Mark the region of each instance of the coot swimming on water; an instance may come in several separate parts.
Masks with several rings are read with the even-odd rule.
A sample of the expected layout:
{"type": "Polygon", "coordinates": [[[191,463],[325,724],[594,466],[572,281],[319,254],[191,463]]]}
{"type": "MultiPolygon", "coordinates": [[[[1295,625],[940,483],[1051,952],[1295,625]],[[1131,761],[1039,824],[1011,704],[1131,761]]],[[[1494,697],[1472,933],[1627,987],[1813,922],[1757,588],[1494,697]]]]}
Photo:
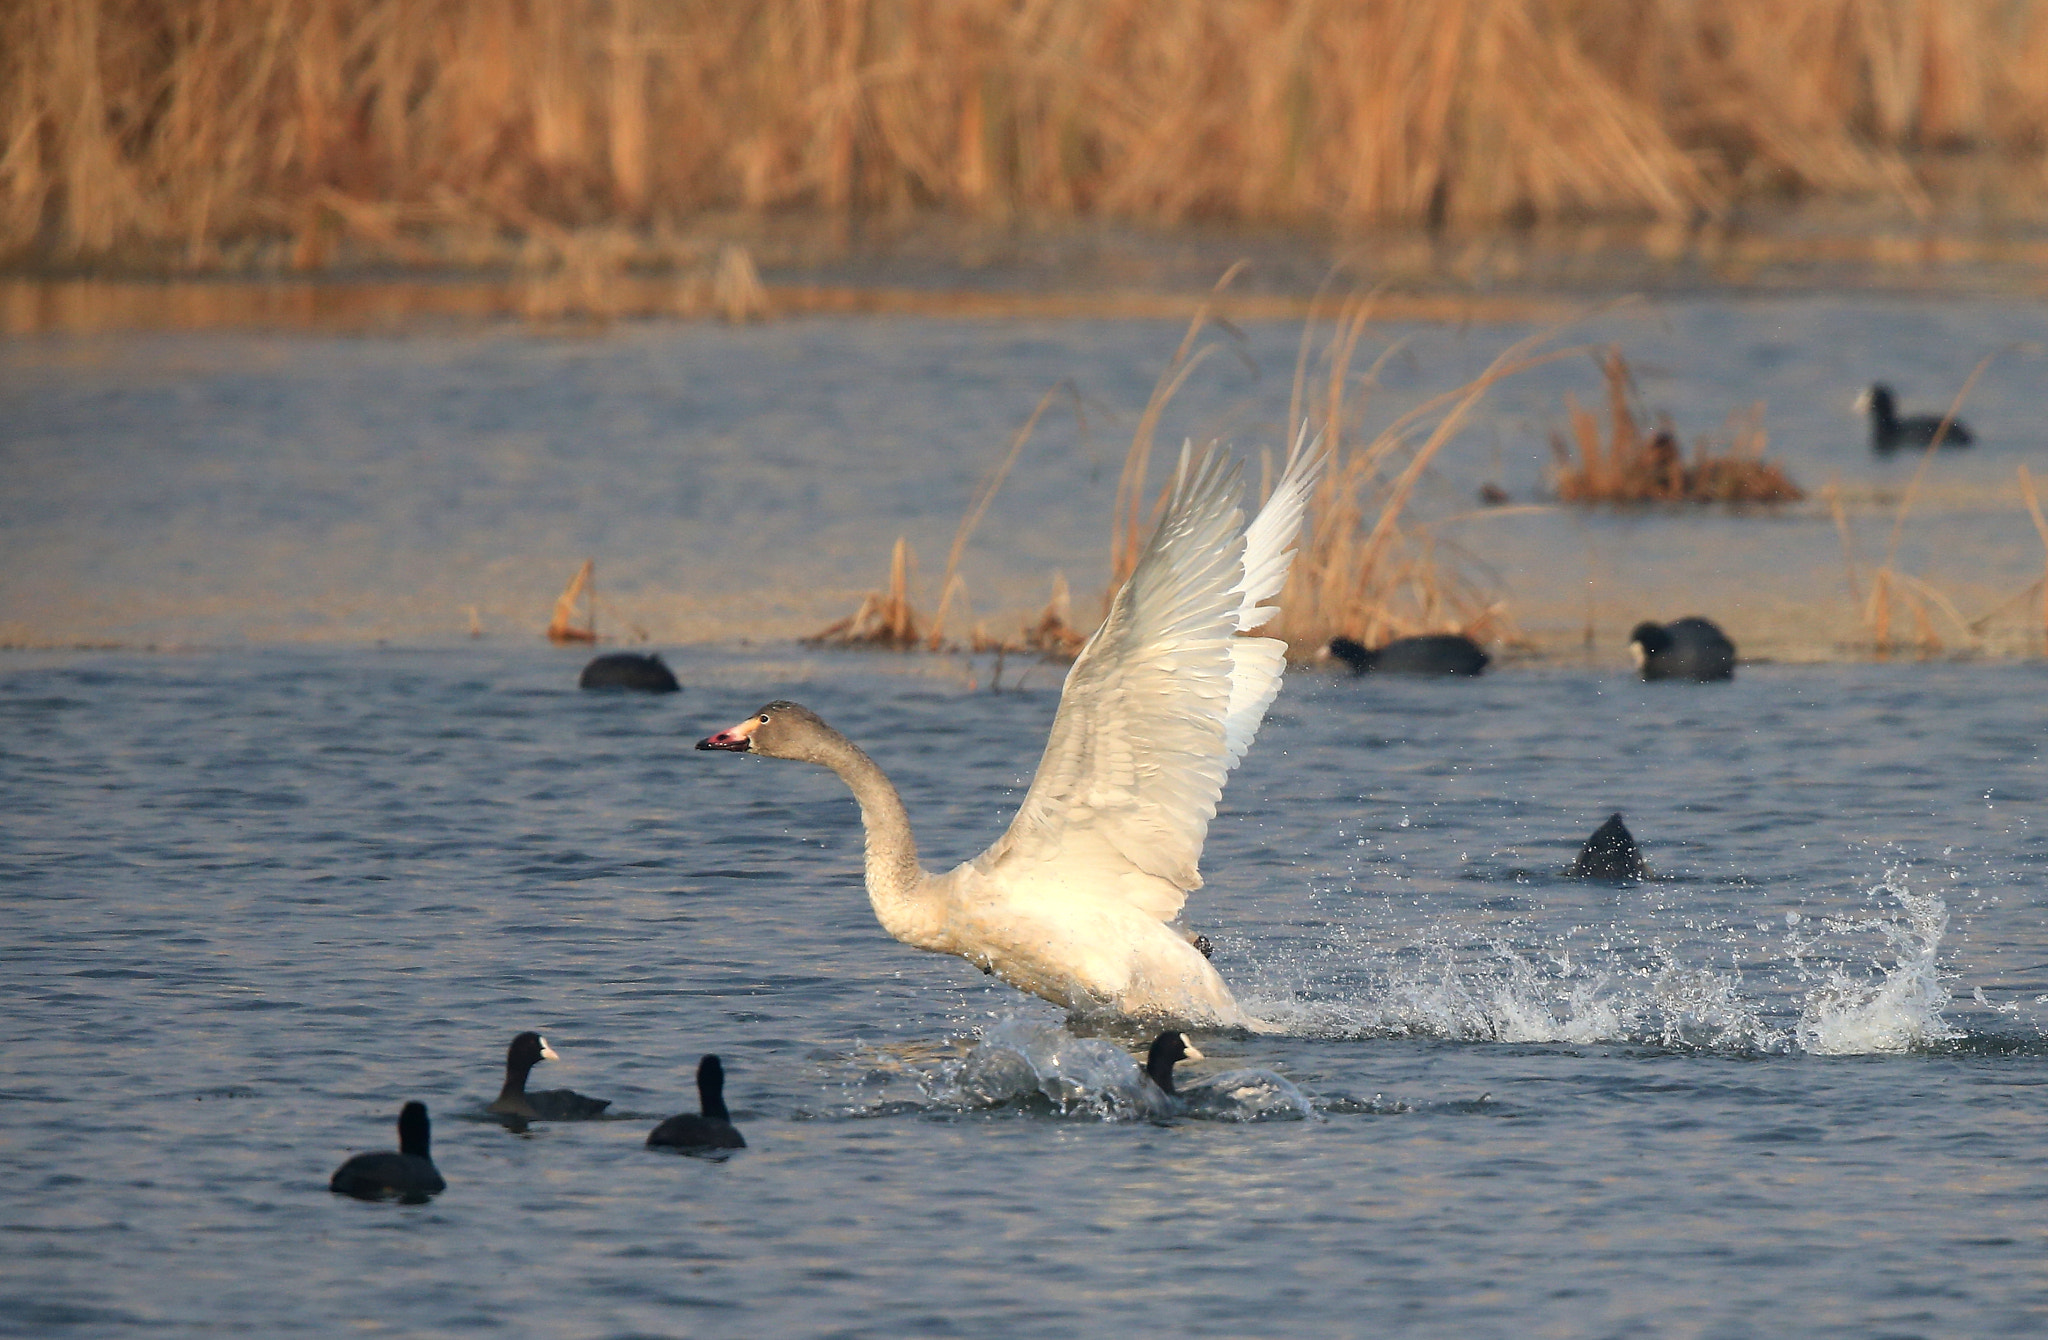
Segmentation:
{"type": "Polygon", "coordinates": [[[700,1097],[700,1114],[680,1114],[666,1119],[648,1135],[647,1144],[651,1147],[666,1147],[684,1150],[714,1150],[744,1148],[747,1143],[731,1122],[722,1094],[724,1077],[721,1059],[715,1055],[706,1055],[700,1061],[697,1072],[697,1085],[700,1097]]]}
{"type": "Polygon", "coordinates": [[[579,678],[579,688],[587,690],[613,690],[664,693],[680,691],[680,684],[658,654],[619,653],[600,655],[586,665],[579,678]]]}
{"type": "Polygon", "coordinates": [[[525,1086],[530,1071],[539,1061],[560,1059],[539,1033],[528,1031],[515,1036],[508,1050],[505,1079],[500,1094],[487,1110],[501,1116],[543,1120],[585,1120],[599,1117],[610,1105],[610,1100],[591,1098],[567,1089],[528,1092],[525,1086]]]}
{"type": "Polygon", "coordinates": [[[1332,639],[1326,649],[1327,655],[1342,661],[1358,674],[1373,673],[1417,675],[1475,676],[1481,674],[1491,659],[1489,655],[1469,638],[1452,634],[1432,634],[1395,639],[1376,649],[1369,649],[1353,639],[1341,636],[1332,639]]]}
{"type": "Polygon", "coordinates": [[[1567,873],[1573,877],[1612,881],[1647,878],[1648,868],[1632,835],[1626,826],[1620,813],[1616,811],[1587,840],[1567,873]]]}
{"type": "Polygon", "coordinates": [[[1170,1097],[1175,1095],[1173,1068],[1182,1059],[1202,1059],[1203,1054],[1191,1045],[1184,1033],[1174,1030],[1166,1030],[1157,1035],[1150,1046],[1145,1067],[1146,1074],[1163,1093],[1170,1097]]]}
{"type": "Polygon", "coordinates": [[[396,1197],[414,1204],[444,1190],[446,1184],[430,1158],[430,1124],[426,1106],[416,1100],[405,1103],[397,1120],[400,1151],[377,1151],[354,1155],[336,1170],[330,1181],[330,1191],[366,1200],[396,1197]]]}
{"type": "MultiPolygon", "coordinates": [[[[1873,450],[1888,454],[1903,447],[1924,447],[1933,442],[1941,429],[1942,417],[1938,415],[1915,415],[1901,418],[1897,415],[1894,394],[1886,384],[1876,383],[1860,394],[1854,406],[1860,412],[1867,412],[1871,420],[1873,450]]],[[[1960,418],[1948,422],[1947,432],[1940,434],[1943,448],[1959,448],[1972,444],[1974,435],[1960,418]]]]}
{"type": "Polygon", "coordinates": [[[1664,625],[1646,621],[1637,625],[1631,635],[1630,646],[1643,680],[1679,679],[1701,681],[1732,680],[1736,656],[1734,644],[1713,622],[1701,617],[1685,617],[1664,625]]]}

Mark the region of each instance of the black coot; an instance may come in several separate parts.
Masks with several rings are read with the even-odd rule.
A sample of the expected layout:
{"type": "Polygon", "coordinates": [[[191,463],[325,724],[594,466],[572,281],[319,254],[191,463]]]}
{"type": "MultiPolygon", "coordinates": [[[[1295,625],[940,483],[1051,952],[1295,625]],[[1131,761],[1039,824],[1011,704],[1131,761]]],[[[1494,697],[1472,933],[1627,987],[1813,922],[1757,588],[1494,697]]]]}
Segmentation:
{"type": "Polygon", "coordinates": [[[648,1135],[647,1146],[694,1150],[718,1150],[743,1148],[747,1143],[731,1122],[723,1096],[724,1072],[719,1056],[706,1054],[700,1061],[697,1072],[697,1083],[700,1099],[700,1114],[679,1114],[664,1121],[648,1135]]]}
{"type": "Polygon", "coordinates": [[[1886,385],[1878,382],[1860,395],[1856,403],[1857,409],[1868,413],[1871,423],[1873,449],[1881,453],[1889,453],[1904,447],[1924,447],[1933,442],[1939,432],[1943,448],[1957,448],[1970,445],[1974,439],[1967,425],[1959,418],[1950,422],[1945,433],[1941,433],[1941,415],[1898,416],[1893,391],[1886,385]]]}
{"type": "Polygon", "coordinates": [[[1643,680],[1672,679],[1702,681],[1732,680],[1737,650],[1731,640],[1709,619],[1688,616],[1663,625],[1647,621],[1638,624],[1631,635],[1630,646],[1643,680]]]}
{"type": "Polygon", "coordinates": [[[497,1115],[535,1120],[586,1120],[598,1117],[610,1106],[610,1101],[585,1096],[568,1089],[528,1092],[525,1087],[530,1070],[541,1061],[559,1059],[558,1055],[537,1032],[527,1031],[515,1036],[508,1050],[504,1083],[499,1096],[486,1110],[497,1115]]]}
{"type": "Polygon", "coordinates": [[[1202,1053],[1193,1047],[1183,1032],[1168,1030],[1160,1032],[1150,1045],[1145,1068],[1146,1074],[1165,1095],[1175,1095],[1173,1068],[1182,1059],[1202,1059],[1202,1053]]]}
{"type": "Polygon", "coordinates": [[[585,666],[579,678],[579,688],[587,690],[614,690],[653,693],[679,692],[680,684],[658,654],[619,652],[599,656],[585,666]]]}
{"type": "Polygon", "coordinates": [[[398,1118],[399,1152],[381,1151],[355,1154],[336,1170],[330,1181],[331,1191],[368,1201],[394,1197],[415,1204],[445,1189],[445,1182],[430,1157],[430,1124],[426,1106],[416,1100],[405,1103],[398,1118]]]}
{"type": "Polygon", "coordinates": [[[1395,639],[1376,649],[1368,649],[1356,640],[1341,636],[1332,639],[1326,649],[1328,655],[1344,662],[1356,673],[1453,676],[1475,676],[1481,674],[1490,661],[1489,655],[1471,639],[1456,634],[1432,634],[1395,639]]]}
{"type": "Polygon", "coordinates": [[[1618,811],[1611,815],[1587,840],[1567,873],[1572,876],[1586,879],[1612,881],[1647,878],[1649,872],[1638,846],[1618,811]]]}

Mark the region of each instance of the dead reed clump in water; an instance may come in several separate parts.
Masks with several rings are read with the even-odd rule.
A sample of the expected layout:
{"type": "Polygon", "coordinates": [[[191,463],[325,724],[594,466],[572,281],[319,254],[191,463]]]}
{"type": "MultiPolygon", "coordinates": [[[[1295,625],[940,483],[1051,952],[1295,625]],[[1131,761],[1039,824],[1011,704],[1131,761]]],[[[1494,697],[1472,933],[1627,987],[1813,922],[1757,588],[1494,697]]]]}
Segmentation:
{"type": "Polygon", "coordinates": [[[892,550],[888,588],[865,595],[855,613],[800,641],[810,645],[831,645],[902,651],[915,649],[920,645],[919,618],[908,595],[915,559],[906,538],[899,535],[892,550]]]}
{"type": "Polygon", "coordinates": [[[596,597],[594,579],[594,560],[586,559],[573,576],[557,600],[545,635],[549,641],[557,644],[594,643],[598,640],[595,619],[596,597]],[[576,623],[576,605],[580,599],[584,605],[584,622],[576,623]]]}
{"type": "Polygon", "coordinates": [[[1567,393],[1572,438],[1553,433],[1550,444],[1557,463],[1556,490],[1559,501],[1590,504],[1697,503],[1773,503],[1799,501],[1806,496],[1781,466],[1762,457],[1767,444],[1760,403],[1731,424],[1727,449],[1717,453],[1708,437],[1697,438],[1692,461],[1685,460],[1670,416],[1660,414],[1657,428],[1646,431],[1634,406],[1634,379],[1619,348],[1611,345],[1602,364],[1610,419],[1604,441],[1596,416],[1567,393]]]}
{"type": "Polygon", "coordinates": [[[884,0],[663,4],[653,0],[451,1],[429,5],[397,0],[0,0],[0,256],[71,259],[115,255],[184,269],[317,268],[358,259],[460,266],[499,265],[529,237],[611,223],[649,232],[717,210],[752,219],[799,210],[837,221],[937,211],[962,217],[1466,227],[1619,215],[1667,221],[1685,244],[1700,217],[1741,203],[1815,196],[1896,202],[1922,220],[1957,186],[2014,204],[2039,200],[2048,121],[2048,4],[1932,0],[1546,0],[1194,3],[1171,0],[884,0]]]}

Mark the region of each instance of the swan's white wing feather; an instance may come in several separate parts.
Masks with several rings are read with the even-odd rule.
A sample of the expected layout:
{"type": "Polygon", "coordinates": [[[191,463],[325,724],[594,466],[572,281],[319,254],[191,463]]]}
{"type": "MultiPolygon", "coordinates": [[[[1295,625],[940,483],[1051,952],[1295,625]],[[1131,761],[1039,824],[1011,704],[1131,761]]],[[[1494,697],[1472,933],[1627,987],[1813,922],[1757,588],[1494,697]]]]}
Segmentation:
{"type": "MultiPolygon", "coordinates": [[[[1257,628],[1271,620],[1278,608],[1263,603],[1279,595],[1286,579],[1309,496],[1319,474],[1322,457],[1319,440],[1311,443],[1304,427],[1293,448],[1278,485],[1246,531],[1237,627],[1241,632],[1257,628]]],[[[1238,638],[1232,642],[1233,667],[1230,703],[1224,722],[1228,767],[1234,767],[1244,757],[1267,710],[1278,693],[1284,671],[1285,644],[1275,638],[1238,638]]]]}
{"type": "Polygon", "coordinates": [[[1248,583],[1237,471],[1213,450],[1194,462],[1184,448],[1172,498],[1127,583],[1070,671],[1038,771],[1010,830],[975,863],[986,875],[1048,889],[1077,888],[1130,902],[1164,921],[1176,915],[1187,891],[1200,885],[1198,858],[1226,778],[1279,684],[1282,644],[1236,636],[1258,600],[1277,591],[1311,468],[1294,457],[1273,502],[1261,512],[1259,575],[1248,583]]]}

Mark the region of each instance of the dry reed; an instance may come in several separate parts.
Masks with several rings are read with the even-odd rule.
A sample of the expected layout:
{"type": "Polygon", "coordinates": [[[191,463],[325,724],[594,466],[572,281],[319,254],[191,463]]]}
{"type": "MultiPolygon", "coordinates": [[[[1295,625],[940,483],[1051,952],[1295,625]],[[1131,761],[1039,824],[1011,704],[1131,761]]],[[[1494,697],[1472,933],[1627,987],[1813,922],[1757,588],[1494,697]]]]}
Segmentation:
{"type": "Polygon", "coordinates": [[[1602,364],[1610,422],[1604,442],[1596,416],[1568,393],[1566,398],[1571,427],[1570,439],[1553,432],[1550,443],[1557,462],[1556,493],[1562,502],[1622,504],[1693,502],[1768,503],[1797,501],[1806,496],[1780,465],[1762,458],[1768,440],[1762,425],[1762,404],[1730,420],[1728,449],[1717,453],[1709,437],[1697,438],[1691,463],[1685,460],[1669,415],[1660,415],[1657,429],[1647,430],[1635,405],[1634,378],[1618,346],[1609,346],[1602,364]]]}
{"type": "Polygon", "coordinates": [[[1412,633],[1455,632],[1488,642],[1514,635],[1504,602],[1471,575],[1439,539],[1436,526],[1413,518],[1408,510],[1433,460],[1497,383],[1563,355],[1541,350],[1553,335],[1542,331],[1508,347],[1471,381],[1428,399],[1367,439],[1355,429],[1365,405],[1353,384],[1369,389],[1379,368],[1376,363],[1361,379],[1352,370],[1360,344],[1373,314],[1371,297],[1343,302],[1320,360],[1321,378],[1310,388],[1312,324],[1303,331],[1290,413],[1290,433],[1319,432],[1330,458],[1311,498],[1305,531],[1280,599],[1281,614],[1263,631],[1288,642],[1290,658],[1306,662],[1339,633],[1372,646],[1412,633]]]}
{"type": "Polygon", "coordinates": [[[594,643],[598,640],[595,620],[596,596],[594,577],[594,560],[586,559],[573,576],[557,600],[545,634],[548,640],[557,644],[594,643]],[[584,605],[584,622],[576,623],[576,606],[580,599],[584,605]]]}
{"type": "MultiPolygon", "coordinates": [[[[1975,620],[1966,619],[1951,598],[1927,581],[1899,569],[1898,556],[1907,520],[1942,442],[1940,433],[1928,444],[1896,509],[1882,564],[1872,572],[1869,596],[1863,596],[1858,579],[1859,560],[1838,490],[1831,485],[1826,494],[1841,538],[1852,600],[1857,603],[1862,622],[1871,635],[1873,650],[1882,658],[1894,650],[1893,623],[1896,609],[1903,608],[1912,619],[1912,647],[1923,655],[1941,652],[1947,647],[1936,630],[1938,612],[1971,649],[1982,645],[1984,629],[2001,610],[1996,608],[1975,620]]],[[[1983,356],[1967,376],[1943,415],[1943,426],[1954,421],[1975,385],[1994,360],[2020,346],[2009,346],[1983,356]]],[[[2030,477],[2021,465],[2019,487],[2044,541],[2048,545],[2048,523],[2043,522],[2030,477]]],[[[2043,575],[2044,633],[2048,633],[2048,575],[2043,575]]],[[[2031,585],[2019,599],[2031,595],[2031,585]]]]}
{"type": "MultiPolygon", "coordinates": [[[[1305,531],[1280,601],[1282,614],[1263,632],[1287,640],[1291,657],[1306,661],[1339,632],[1371,642],[1419,631],[1456,631],[1491,640],[1511,633],[1503,603],[1464,573],[1429,526],[1408,516],[1409,505],[1432,460],[1457,433],[1481,398],[1501,380],[1563,354],[1536,352],[1551,337],[1545,332],[1512,345],[1473,381],[1425,402],[1370,438],[1360,438],[1353,427],[1364,406],[1353,385],[1371,382],[1376,366],[1361,377],[1353,367],[1374,309],[1370,298],[1343,302],[1320,360],[1316,389],[1307,389],[1315,322],[1304,326],[1287,429],[1290,439],[1319,434],[1330,459],[1310,502],[1305,531]]],[[[954,648],[942,628],[951,603],[966,597],[958,569],[967,542],[1052,399],[1065,387],[1048,390],[975,496],[957,531],[941,588],[941,609],[926,631],[911,602],[908,546],[897,539],[888,590],[868,593],[855,613],[805,640],[810,642],[902,650],[954,648]]],[[[1103,611],[1129,576],[1168,489],[1149,485],[1155,431],[1170,400],[1221,346],[1202,339],[1214,316],[1207,303],[1196,312],[1136,421],[1112,507],[1109,577],[1100,601],[1103,611]]],[[[964,645],[971,650],[1034,651],[1055,659],[1072,657],[1086,640],[1071,620],[1067,580],[1059,574],[1046,608],[1016,636],[991,637],[978,626],[964,645]]],[[[1235,270],[1217,284],[1217,298],[1235,270]]]]}
{"type": "Polygon", "coordinates": [[[884,590],[866,593],[855,613],[800,641],[814,645],[835,645],[904,651],[916,649],[920,645],[919,618],[909,596],[915,559],[906,538],[899,535],[892,550],[888,585],[884,590]]]}
{"type": "Polygon", "coordinates": [[[1097,0],[761,0],[749,4],[640,0],[208,0],[0,0],[0,255],[31,259],[112,257],[197,268],[266,262],[315,268],[355,256],[462,265],[532,242],[545,269],[560,237],[607,225],[635,229],[663,265],[676,222],[710,211],[807,211],[838,219],[934,210],[990,220],[1097,217],[1164,223],[1194,219],[1346,227],[1376,222],[1458,227],[1612,214],[1668,220],[1681,230],[1734,204],[1815,193],[1899,202],[1925,217],[1951,193],[2037,203],[2048,158],[2048,5],[2034,0],[1097,0]]]}

